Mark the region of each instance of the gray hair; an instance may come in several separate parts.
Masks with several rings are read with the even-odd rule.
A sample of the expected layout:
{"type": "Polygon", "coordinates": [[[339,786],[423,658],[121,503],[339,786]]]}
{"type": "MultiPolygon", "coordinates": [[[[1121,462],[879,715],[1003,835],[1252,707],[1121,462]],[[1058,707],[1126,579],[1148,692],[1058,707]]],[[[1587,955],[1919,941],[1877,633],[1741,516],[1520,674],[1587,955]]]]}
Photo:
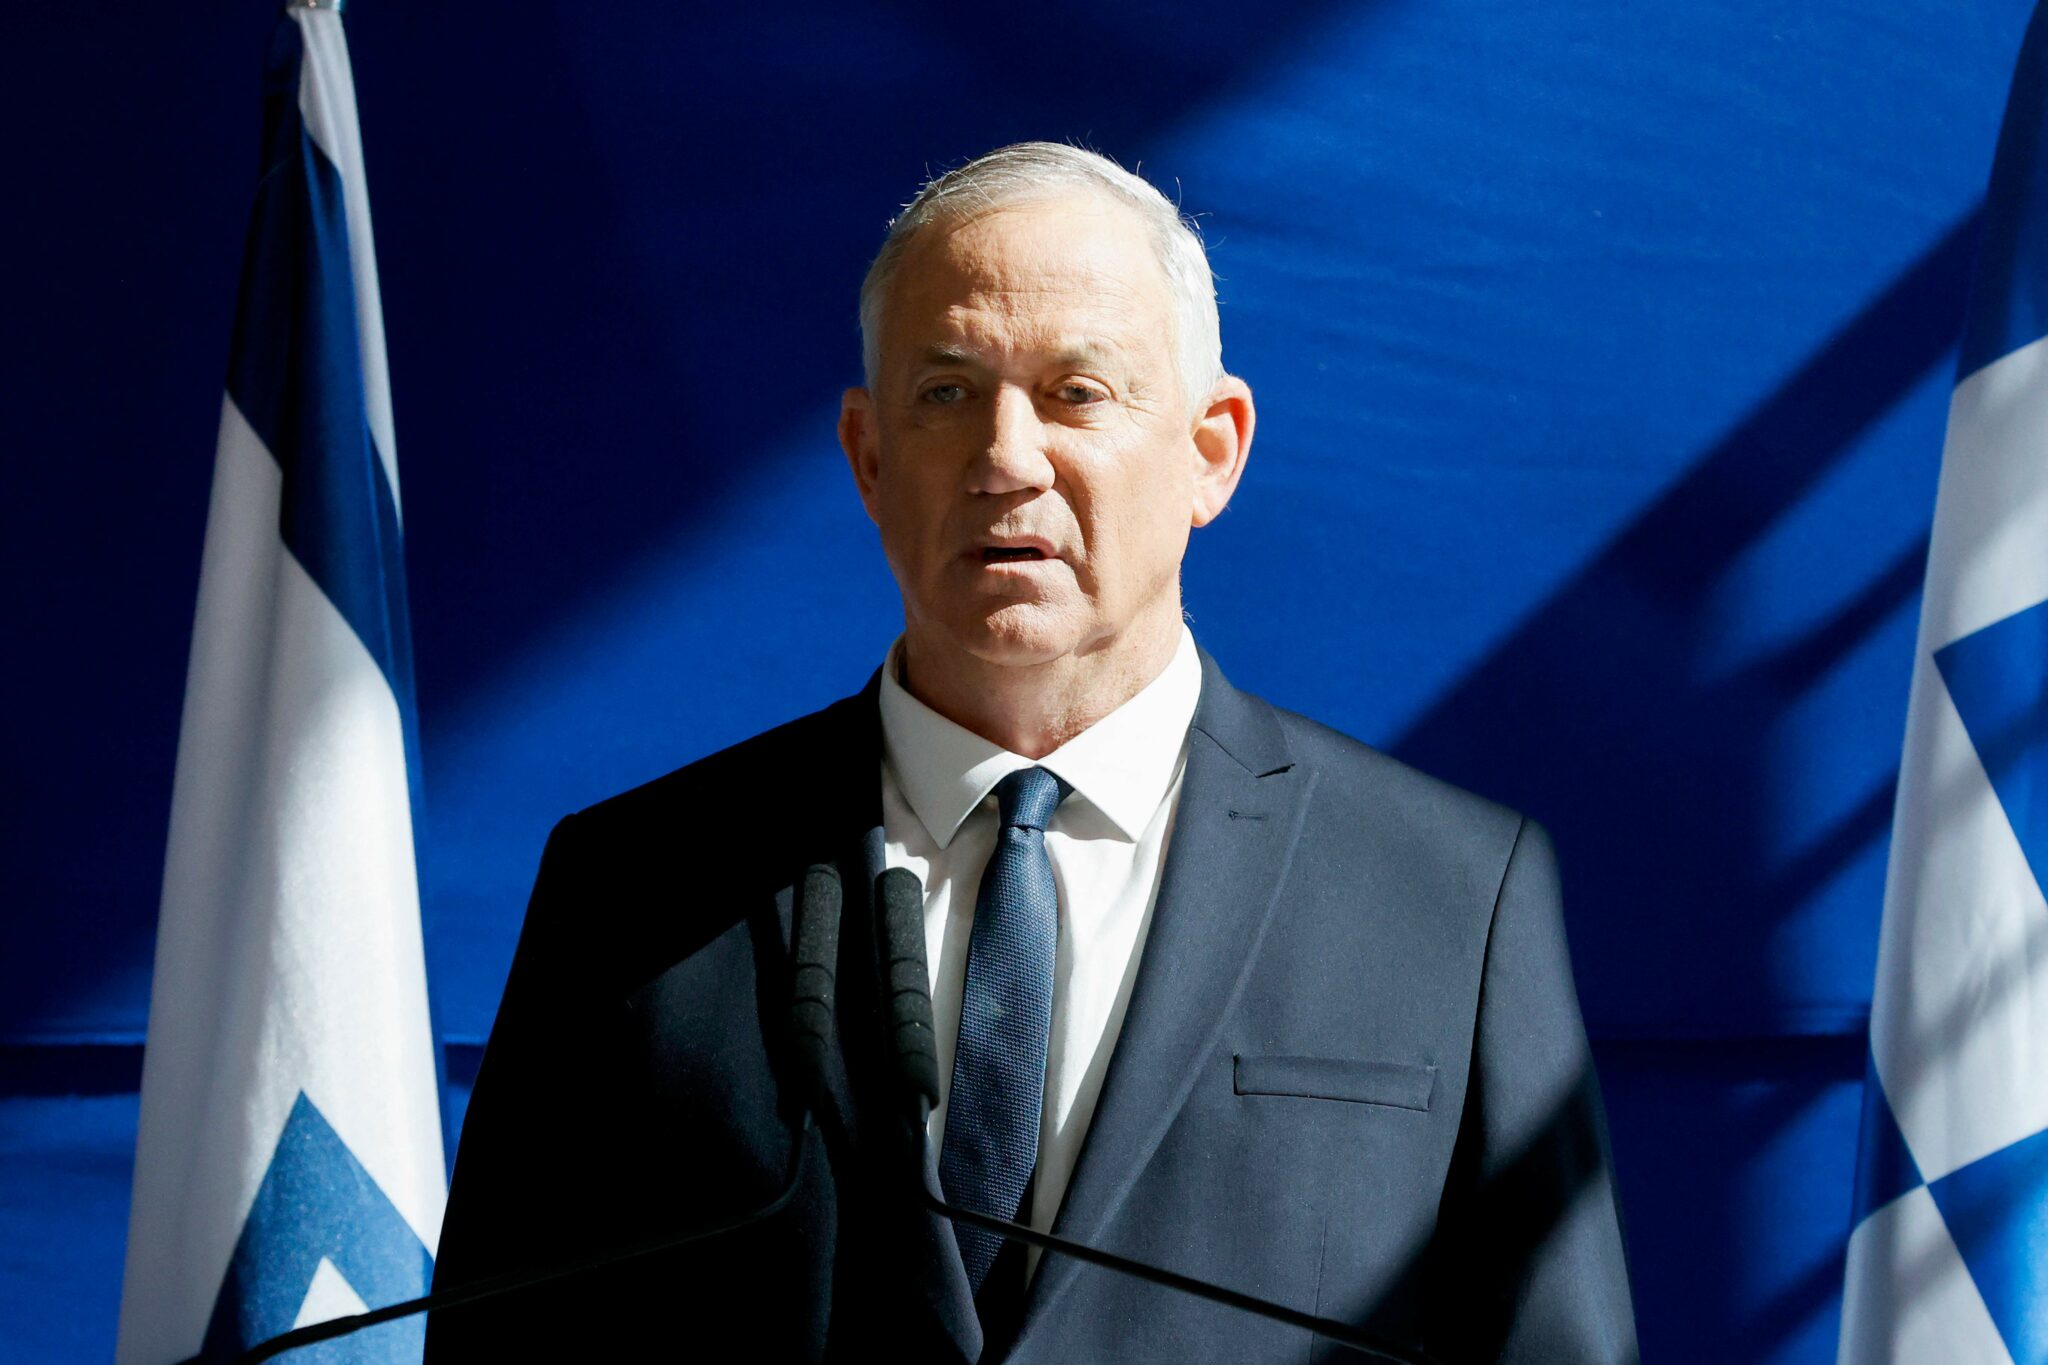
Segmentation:
{"type": "Polygon", "coordinates": [[[1031,141],[1001,147],[929,181],[889,224],[883,243],[865,275],[858,298],[864,380],[872,391],[879,371],[880,314],[887,287],[916,233],[935,221],[956,223],[994,209],[1046,198],[1065,189],[1102,193],[1136,211],[1147,228],[1171,294],[1176,365],[1185,403],[1192,410],[1223,376],[1219,319],[1212,273],[1196,226],[1151,183],[1098,153],[1062,143],[1031,141]]]}

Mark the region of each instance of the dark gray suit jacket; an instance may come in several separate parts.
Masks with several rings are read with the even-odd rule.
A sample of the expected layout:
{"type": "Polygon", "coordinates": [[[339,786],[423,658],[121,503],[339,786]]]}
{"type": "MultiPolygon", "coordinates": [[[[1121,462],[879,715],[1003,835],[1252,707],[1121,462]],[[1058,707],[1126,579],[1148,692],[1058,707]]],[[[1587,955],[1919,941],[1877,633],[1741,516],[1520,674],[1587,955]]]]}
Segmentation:
{"type": "MultiPolygon", "coordinates": [[[[1133,994],[1056,1232],[1419,1346],[1445,1361],[1620,1362],[1636,1358],[1628,1285],[1597,1089],[1571,978],[1550,840],[1537,825],[1229,685],[1207,653],[1172,842],[1133,994]]],[[[792,1089],[784,1052],[792,889],[809,863],[836,862],[848,888],[831,1093],[791,1207],[749,1231],[544,1290],[432,1315],[428,1358],[815,1359],[884,1351],[893,1359],[975,1360],[983,1344],[950,1226],[916,1206],[876,985],[876,942],[864,890],[882,866],[877,677],[859,694],[563,820],[551,836],[461,1137],[435,1286],[545,1264],[748,1209],[773,1195],[792,1155],[792,1089]]],[[[1358,1360],[1308,1333],[1048,1254],[1032,1284],[1013,1362],[1358,1360]]]]}

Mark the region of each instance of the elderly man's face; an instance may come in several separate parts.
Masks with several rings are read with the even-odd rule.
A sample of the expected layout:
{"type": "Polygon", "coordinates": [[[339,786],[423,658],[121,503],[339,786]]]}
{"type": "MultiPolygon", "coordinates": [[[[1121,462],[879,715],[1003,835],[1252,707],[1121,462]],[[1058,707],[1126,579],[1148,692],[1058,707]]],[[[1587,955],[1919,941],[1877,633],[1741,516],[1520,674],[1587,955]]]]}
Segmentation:
{"type": "Polygon", "coordinates": [[[1178,618],[1178,571],[1190,530],[1218,512],[1230,488],[1218,489],[1194,437],[1200,419],[1178,387],[1168,286],[1140,219],[1129,209],[1097,196],[1081,195],[994,210],[955,226],[932,225],[912,240],[883,305],[876,389],[849,393],[840,433],[905,603],[913,638],[942,640],[990,662],[1025,666],[1104,647],[1135,622],[1178,618]]]}

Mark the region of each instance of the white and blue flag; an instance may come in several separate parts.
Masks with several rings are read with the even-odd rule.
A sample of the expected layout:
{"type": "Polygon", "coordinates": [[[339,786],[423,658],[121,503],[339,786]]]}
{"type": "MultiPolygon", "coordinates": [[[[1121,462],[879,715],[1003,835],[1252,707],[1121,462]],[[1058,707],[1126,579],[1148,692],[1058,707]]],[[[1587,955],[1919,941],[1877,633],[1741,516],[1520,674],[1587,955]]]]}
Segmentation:
{"type": "MultiPolygon", "coordinates": [[[[247,243],[216,459],[180,739],[153,979],[117,1358],[152,1365],[198,1355],[217,1360],[290,1328],[420,1295],[428,1286],[446,1190],[414,856],[412,671],[402,568],[398,484],[380,305],[349,57],[336,9],[292,6],[278,25],[267,74],[263,160],[247,243]]],[[[425,1319],[411,1317],[314,1350],[322,1360],[419,1360],[425,1319]]]]}
{"type": "Polygon", "coordinates": [[[2026,35],[1997,150],[1938,488],[1886,887],[1839,1355],[1841,1364],[2039,1365],[2048,1359],[2048,858],[2048,22],[2038,8],[2026,35]]]}

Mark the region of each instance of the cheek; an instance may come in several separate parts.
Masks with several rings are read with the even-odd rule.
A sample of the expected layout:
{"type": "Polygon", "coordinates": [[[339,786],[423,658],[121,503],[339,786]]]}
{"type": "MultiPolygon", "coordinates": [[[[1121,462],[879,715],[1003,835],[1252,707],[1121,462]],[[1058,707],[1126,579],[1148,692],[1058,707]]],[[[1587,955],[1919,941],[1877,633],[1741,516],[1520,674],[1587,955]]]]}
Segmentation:
{"type": "Polygon", "coordinates": [[[1162,458],[1158,452],[1126,452],[1126,458],[1103,461],[1094,467],[1075,501],[1083,525],[1087,530],[1096,576],[1100,582],[1147,590],[1160,578],[1175,573],[1187,540],[1193,492],[1192,477],[1183,461],[1162,458]]]}
{"type": "Polygon", "coordinates": [[[889,555],[898,561],[921,562],[935,553],[932,547],[941,539],[948,502],[947,492],[926,462],[900,457],[882,463],[875,486],[876,520],[889,555]]]}

